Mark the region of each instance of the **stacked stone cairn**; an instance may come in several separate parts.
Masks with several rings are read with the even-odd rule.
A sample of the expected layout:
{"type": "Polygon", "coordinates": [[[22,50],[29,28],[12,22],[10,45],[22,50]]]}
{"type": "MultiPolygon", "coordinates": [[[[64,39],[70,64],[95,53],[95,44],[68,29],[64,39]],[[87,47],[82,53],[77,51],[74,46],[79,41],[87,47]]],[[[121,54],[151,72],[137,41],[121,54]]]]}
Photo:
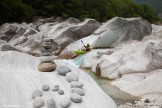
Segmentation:
{"type": "Polygon", "coordinates": [[[52,50],[51,39],[45,38],[42,47],[43,45],[42,51],[41,49],[42,56],[40,58],[40,62],[41,62],[38,66],[38,70],[42,72],[50,72],[55,70],[56,69],[56,65],[55,62],[53,62],[55,58],[56,57],[52,54],[52,50]]]}

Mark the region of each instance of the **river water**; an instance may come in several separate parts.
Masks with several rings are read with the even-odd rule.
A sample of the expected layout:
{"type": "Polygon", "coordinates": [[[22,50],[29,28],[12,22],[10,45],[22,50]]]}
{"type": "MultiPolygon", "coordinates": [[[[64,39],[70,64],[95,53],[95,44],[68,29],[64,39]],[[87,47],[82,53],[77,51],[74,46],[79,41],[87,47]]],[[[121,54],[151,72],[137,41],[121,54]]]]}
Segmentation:
{"type": "MultiPolygon", "coordinates": [[[[124,104],[130,102],[130,103],[134,101],[134,100],[138,100],[141,98],[139,97],[133,96],[127,93],[120,90],[120,89],[110,83],[114,80],[110,80],[96,76],[93,72],[90,71],[92,70],[87,70],[81,69],[84,71],[88,73],[97,83],[103,90],[103,91],[111,97],[112,97],[112,99],[116,102],[117,106],[119,104],[124,104]]],[[[99,50],[94,50],[86,54],[82,55],[79,56],[73,59],[69,60],[63,60],[67,63],[79,68],[82,63],[84,60],[86,58],[92,55],[95,56],[93,55],[97,55],[97,51],[99,50]]]]}

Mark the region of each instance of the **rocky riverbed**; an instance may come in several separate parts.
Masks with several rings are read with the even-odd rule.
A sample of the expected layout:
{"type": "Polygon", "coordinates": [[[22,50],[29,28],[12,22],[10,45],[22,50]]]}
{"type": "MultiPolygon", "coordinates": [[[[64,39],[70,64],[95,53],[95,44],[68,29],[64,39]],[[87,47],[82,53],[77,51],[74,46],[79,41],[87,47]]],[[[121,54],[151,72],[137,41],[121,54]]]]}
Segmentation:
{"type": "Polygon", "coordinates": [[[124,18],[116,17],[104,23],[101,23],[93,19],[86,19],[82,22],[74,18],[70,18],[66,20],[60,20],[59,18],[51,19],[40,19],[30,24],[24,23],[20,24],[16,23],[11,24],[7,23],[2,25],[0,28],[0,60],[2,61],[0,64],[0,108],[44,108],[107,108],[108,105],[111,108],[162,108],[162,88],[161,84],[162,78],[162,57],[161,53],[162,33],[162,26],[151,24],[147,21],[141,18],[124,18]],[[93,50],[83,55],[78,55],[74,52],[77,50],[84,49],[83,44],[90,44],[93,50]]]}

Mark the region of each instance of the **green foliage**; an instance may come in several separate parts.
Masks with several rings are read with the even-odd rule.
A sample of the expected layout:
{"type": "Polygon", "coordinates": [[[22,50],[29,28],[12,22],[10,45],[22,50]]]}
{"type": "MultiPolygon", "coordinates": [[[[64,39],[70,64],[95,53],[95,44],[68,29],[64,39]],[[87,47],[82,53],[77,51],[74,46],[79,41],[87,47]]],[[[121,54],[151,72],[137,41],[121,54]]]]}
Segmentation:
{"type": "Polygon", "coordinates": [[[81,50],[76,50],[78,51],[73,51],[78,55],[86,54],[86,52],[81,50]]]}
{"type": "Polygon", "coordinates": [[[2,0],[4,1],[0,1],[0,24],[4,23],[5,22],[20,22],[24,20],[24,21],[28,21],[32,19],[30,18],[32,18],[34,14],[34,10],[29,6],[21,2],[23,1],[20,0],[2,0]]]}
{"type": "Polygon", "coordinates": [[[150,21],[150,22],[154,22],[159,20],[157,15],[154,10],[151,9],[147,6],[143,4],[137,4],[135,3],[131,0],[0,0],[0,24],[4,23],[5,22],[12,22],[16,21],[18,22],[25,21],[29,21],[33,18],[34,14],[36,16],[50,17],[55,16],[62,16],[63,18],[74,17],[79,19],[82,20],[86,18],[93,18],[101,22],[106,21],[111,18],[116,16],[123,17],[142,17],[150,21]]]}
{"type": "Polygon", "coordinates": [[[145,3],[146,4],[157,11],[158,13],[162,13],[162,0],[134,0],[135,2],[140,3],[145,3]]]}

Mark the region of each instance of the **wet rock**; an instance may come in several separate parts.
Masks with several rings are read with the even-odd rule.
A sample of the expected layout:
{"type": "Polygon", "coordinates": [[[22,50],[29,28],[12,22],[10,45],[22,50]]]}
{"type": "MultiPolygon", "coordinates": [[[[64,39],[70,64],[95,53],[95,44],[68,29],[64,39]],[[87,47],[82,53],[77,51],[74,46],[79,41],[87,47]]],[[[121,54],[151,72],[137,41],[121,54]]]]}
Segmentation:
{"type": "Polygon", "coordinates": [[[74,72],[70,72],[66,74],[66,77],[67,81],[71,82],[74,81],[78,81],[79,79],[79,78],[74,72]]]}
{"type": "Polygon", "coordinates": [[[63,97],[60,101],[60,106],[63,108],[68,108],[69,107],[71,103],[69,98],[67,97],[63,97]]]}
{"type": "Polygon", "coordinates": [[[56,108],[56,104],[54,99],[52,98],[50,99],[48,99],[47,102],[47,108],[56,108]]]}
{"type": "Polygon", "coordinates": [[[35,90],[32,94],[32,98],[35,99],[37,97],[41,97],[43,94],[42,90],[35,90]]]}
{"type": "Polygon", "coordinates": [[[45,103],[44,102],[43,98],[39,97],[36,97],[33,102],[33,106],[34,108],[38,108],[43,107],[45,103]]]}
{"type": "Polygon", "coordinates": [[[79,81],[72,81],[70,85],[72,89],[73,88],[82,88],[83,87],[83,83],[79,81]]]}
{"type": "Polygon", "coordinates": [[[83,89],[79,88],[72,88],[71,91],[71,93],[76,93],[80,95],[81,96],[85,95],[85,91],[83,89]]]}
{"type": "Polygon", "coordinates": [[[59,89],[59,85],[55,85],[52,90],[54,91],[58,91],[59,89]]]}
{"type": "Polygon", "coordinates": [[[43,85],[42,88],[43,91],[48,91],[50,89],[49,85],[43,85]]]}
{"type": "Polygon", "coordinates": [[[64,91],[62,90],[58,90],[58,94],[63,95],[64,93],[64,91]]]}
{"type": "Polygon", "coordinates": [[[60,66],[58,66],[57,71],[59,75],[64,75],[64,76],[69,72],[71,72],[71,70],[68,66],[62,65],[60,66]]]}
{"type": "Polygon", "coordinates": [[[45,63],[40,63],[38,66],[38,70],[42,72],[50,72],[56,69],[56,64],[53,62],[46,62],[48,63],[43,62],[45,63]]]}
{"type": "Polygon", "coordinates": [[[75,102],[73,103],[78,103],[82,102],[82,97],[79,95],[75,93],[71,93],[70,96],[71,101],[75,102]]]}

